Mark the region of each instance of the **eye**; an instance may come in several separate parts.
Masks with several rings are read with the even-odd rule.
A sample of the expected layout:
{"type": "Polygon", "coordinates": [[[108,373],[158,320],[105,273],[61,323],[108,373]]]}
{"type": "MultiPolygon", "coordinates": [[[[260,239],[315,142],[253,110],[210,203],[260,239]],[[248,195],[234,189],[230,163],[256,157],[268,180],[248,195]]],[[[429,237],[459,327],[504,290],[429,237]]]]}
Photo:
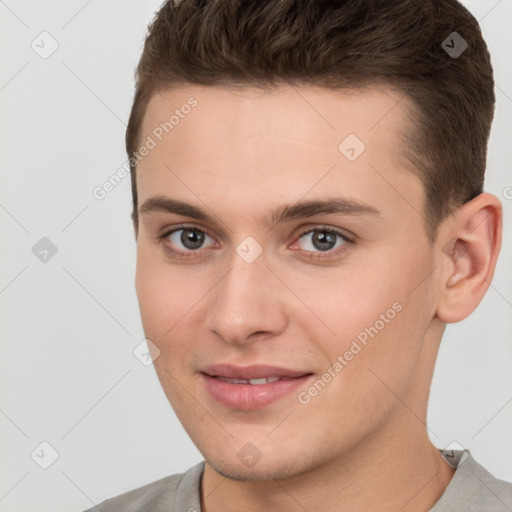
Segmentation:
{"type": "Polygon", "coordinates": [[[215,245],[216,241],[203,230],[193,227],[182,226],[168,231],[158,237],[168,243],[164,243],[164,249],[173,256],[178,257],[196,257],[196,253],[200,253],[202,249],[209,245],[215,245]]]}
{"type": "Polygon", "coordinates": [[[307,251],[320,252],[332,254],[333,253],[337,253],[336,249],[340,248],[350,241],[343,233],[332,228],[314,228],[302,233],[292,247],[293,249],[298,244],[300,249],[307,251]]]}
{"type": "MultiPolygon", "coordinates": [[[[213,240],[206,233],[198,229],[188,228],[183,228],[175,231],[170,234],[169,240],[174,244],[179,247],[179,243],[183,246],[185,250],[195,250],[200,248],[208,239],[213,240]]],[[[179,250],[182,250],[181,246],[179,250]]]]}
{"type": "MultiPolygon", "coordinates": [[[[204,230],[193,226],[181,226],[168,230],[157,238],[163,240],[163,248],[172,258],[196,258],[205,256],[202,251],[209,247],[214,247],[218,246],[217,242],[204,230]]],[[[346,249],[345,246],[352,242],[345,234],[336,229],[322,226],[308,229],[302,233],[290,247],[292,249],[298,249],[306,252],[308,257],[322,258],[337,255],[346,249]]]]}

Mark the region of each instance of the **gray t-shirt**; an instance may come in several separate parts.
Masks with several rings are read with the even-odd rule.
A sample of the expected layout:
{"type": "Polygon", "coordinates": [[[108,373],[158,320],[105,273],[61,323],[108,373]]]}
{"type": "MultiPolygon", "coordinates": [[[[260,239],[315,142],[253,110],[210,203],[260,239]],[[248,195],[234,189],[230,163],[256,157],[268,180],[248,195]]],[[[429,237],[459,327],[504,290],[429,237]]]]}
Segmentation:
{"type": "MultiPolygon", "coordinates": [[[[430,512],[512,512],[512,484],[495,478],[479,464],[475,461],[468,450],[451,451],[449,462],[456,470],[449,484],[440,498],[430,512]]],[[[202,461],[182,474],[171,475],[128,492],[106,500],[85,512],[201,512],[200,499],[200,485],[205,463],[202,461]]]]}

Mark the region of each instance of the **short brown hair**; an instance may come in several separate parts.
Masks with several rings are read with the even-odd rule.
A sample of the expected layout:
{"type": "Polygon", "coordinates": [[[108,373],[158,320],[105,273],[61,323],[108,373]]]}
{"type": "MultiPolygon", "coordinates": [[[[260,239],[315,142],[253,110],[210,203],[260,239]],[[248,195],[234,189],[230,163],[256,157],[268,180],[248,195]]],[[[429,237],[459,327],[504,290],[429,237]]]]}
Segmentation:
{"type": "MultiPolygon", "coordinates": [[[[483,192],[487,145],[495,104],[493,73],[489,54],[477,21],[457,0],[170,0],[164,3],[149,26],[149,31],[136,72],[136,91],[126,134],[126,147],[129,158],[140,146],[141,127],[147,104],[154,93],[188,83],[205,85],[274,87],[280,83],[309,84],[334,89],[352,88],[383,82],[408,95],[415,109],[409,114],[412,127],[405,135],[403,153],[413,165],[425,187],[424,217],[429,238],[434,241],[438,224],[459,206],[483,192]],[[460,56],[451,55],[441,45],[448,39],[448,48],[456,43],[448,38],[455,31],[469,46],[460,56]]],[[[138,228],[136,174],[136,163],[130,159],[133,205],[132,219],[138,228]]]]}

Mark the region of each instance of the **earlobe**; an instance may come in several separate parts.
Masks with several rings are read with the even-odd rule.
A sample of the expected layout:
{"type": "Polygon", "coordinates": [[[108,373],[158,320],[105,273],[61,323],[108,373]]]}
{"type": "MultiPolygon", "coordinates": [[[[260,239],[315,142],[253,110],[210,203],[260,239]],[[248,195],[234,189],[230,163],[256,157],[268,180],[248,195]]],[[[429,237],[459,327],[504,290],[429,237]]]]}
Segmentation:
{"type": "Polygon", "coordinates": [[[449,227],[445,231],[444,240],[440,241],[440,255],[443,260],[443,267],[440,284],[441,288],[437,311],[437,317],[446,323],[453,323],[462,320],[471,314],[483,298],[492,280],[501,244],[502,220],[501,202],[494,196],[484,192],[458,209],[454,217],[449,220],[449,227]]]}

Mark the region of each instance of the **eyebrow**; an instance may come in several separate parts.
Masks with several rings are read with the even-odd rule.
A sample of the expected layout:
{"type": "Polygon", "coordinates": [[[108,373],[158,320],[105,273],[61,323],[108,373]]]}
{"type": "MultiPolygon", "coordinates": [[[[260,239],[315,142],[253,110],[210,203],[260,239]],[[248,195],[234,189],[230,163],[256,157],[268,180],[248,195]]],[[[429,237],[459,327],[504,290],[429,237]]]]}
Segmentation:
{"type": "MultiPolygon", "coordinates": [[[[333,197],[320,200],[300,201],[293,204],[280,206],[266,215],[264,218],[265,223],[269,225],[275,225],[296,219],[311,217],[316,215],[323,214],[364,215],[380,216],[380,212],[371,206],[343,198],[339,198],[333,197]]],[[[212,216],[209,215],[206,210],[194,205],[178,200],[163,196],[155,196],[146,200],[139,209],[139,214],[158,212],[172,213],[193,218],[198,220],[215,222],[212,216]]]]}

